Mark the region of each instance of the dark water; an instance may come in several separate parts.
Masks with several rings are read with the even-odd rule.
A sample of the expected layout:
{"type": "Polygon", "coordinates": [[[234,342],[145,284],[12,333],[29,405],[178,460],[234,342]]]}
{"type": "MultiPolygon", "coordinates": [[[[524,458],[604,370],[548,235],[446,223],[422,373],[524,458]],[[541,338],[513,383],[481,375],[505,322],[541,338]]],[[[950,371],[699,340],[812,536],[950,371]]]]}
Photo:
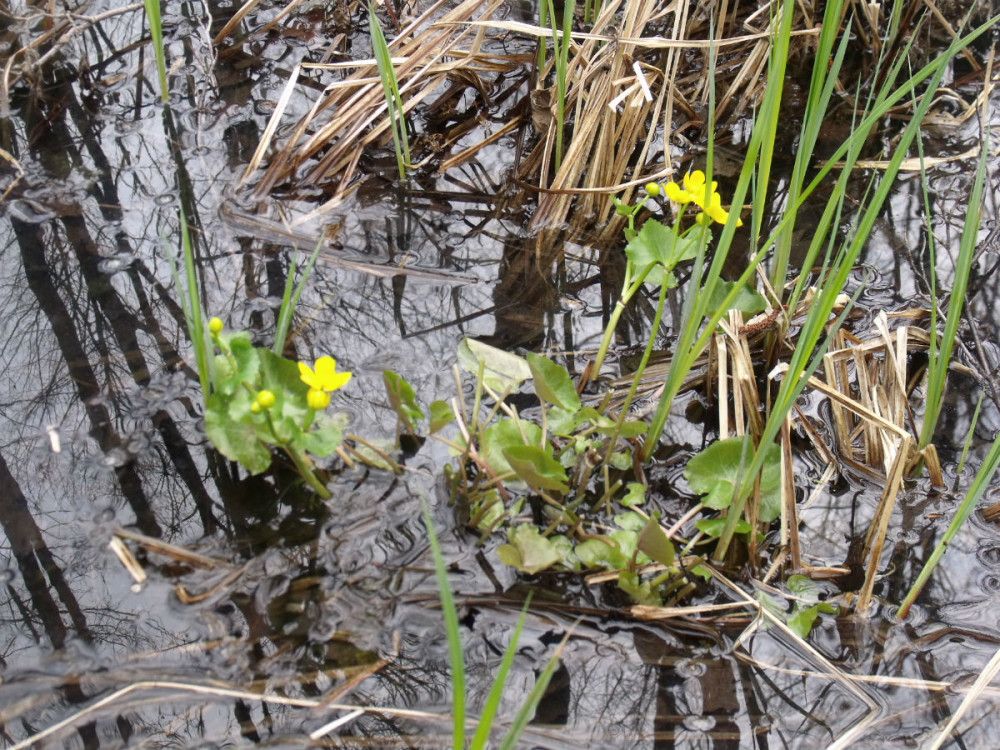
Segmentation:
{"type": "MultiPolygon", "coordinates": [[[[193,223],[206,309],[269,342],[291,250],[223,217],[244,205],[233,193],[294,63],[318,57],[329,26],[320,6],[302,6],[283,31],[249,38],[237,47],[214,48],[209,41],[235,10],[228,4],[167,3],[164,9],[171,83],[170,107],[160,105],[142,12],[125,12],[88,28],[32,75],[12,79],[0,145],[19,162],[23,177],[0,162],[7,198],[0,204],[4,337],[0,411],[0,743],[15,747],[50,727],[49,747],[308,746],[309,734],[341,715],[326,702],[449,713],[447,656],[419,503],[428,498],[461,603],[471,707],[481,706],[528,589],[536,591],[500,716],[509,720],[567,630],[576,624],[551,687],[523,741],[524,747],[825,747],[863,723],[852,744],[867,748],[920,746],[945,721],[999,644],[1000,532],[974,515],[906,623],[891,621],[893,611],[950,518],[1000,421],[995,398],[997,352],[995,192],[989,191],[962,359],[986,376],[987,394],[967,469],[953,476],[980,388],[974,378],[956,376],[937,440],[953,491],[937,491],[921,480],[907,485],[895,511],[871,617],[822,619],[809,642],[846,674],[864,677],[848,685],[825,674],[828,667],[773,628],[741,635],[752,619],[745,611],[727,620],[641,623],[616,613],[602,594],[572,577],[520,579],[460,526],[440,480],[448,450],[431,441],[409,459],[403,476],[349,469],[333,484],[333,500],[321,504],[282,474],[249,479],[205,444],[200,421],[201,400],[166,253],[177,250],[179,208],[193,223]],[[137,584],[108,544],[122,533],[148,578],[137,584]],[[134,535],[209,557],[195,562],[134,535]],[[907,680],[949,683],[942,692],[907,680]]],[[[291,343],[302,360],[330,353],[356,377],[334,400],[360,435],[391,440],[395,423],[382,388],[382,368],[402,372],[425,402],[455,395],[451,365],[461,336],[557,351],[595,348],[614,283],[583,260],[568,263],[557,280],[538,273],[523,210],[498,209],[497,192],[515,156],[508,143],[483,153],[478,165],[410,189],[392,184],[392,159],[338,215],[337,247],[320,260],[298,309],[291,343]],[[409,262],[444,275],[441,280],[377,277],[337,265],[336,251],[366,256],[377,263],[409,262]]],[[[864,259],[874,276],[860,299],[866,310],[905,305],[918,294],[926,267],[918,179],[903,179],[864,259]]],[[[880,491],[861,479],[833,484],[801,517],[810,555],[837,564],[867,525],[880,491]]],[[[338,747],[448,745],[448,723],[381,712],[360,717],[321,742],[338,747]]],[[[933,229],[941,256],[956,249],[973,167],[967,159],[943,165],[929,177],[939,217],[933,229]]],[[[996,692],[987,692],[969,713],[951,747],[990,747],[998,726],[996,692]]],[[[5,59],[44,31],[44,23],[21,8],[0,34],[5,59]]],[[[706,438],[704,427],[681,420],[668,426],[670,441],[695,451],[706,438]]],[[[950,154],[975,145],[972,121],[946,132],[950,154]]],[[[798,474],[815,481],[823,466],[805,453],[798,474]]],[[[265,4],[248,21],[256,29],[281,7],[265,4]]],[[[1000,502],[995,486],[982,503],[1000,502]]],[[[732,599],[721,589],[705,600],[732,599]]]]}

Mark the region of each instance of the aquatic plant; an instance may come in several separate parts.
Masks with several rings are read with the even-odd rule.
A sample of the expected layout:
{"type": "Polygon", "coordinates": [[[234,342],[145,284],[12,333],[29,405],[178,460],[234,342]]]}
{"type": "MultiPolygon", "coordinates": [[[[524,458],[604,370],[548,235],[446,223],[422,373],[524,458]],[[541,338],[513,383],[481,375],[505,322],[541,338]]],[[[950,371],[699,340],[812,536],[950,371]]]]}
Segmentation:
{"type": "Polygon", "coordinates": [[[386,103],[400,180],[405,178],[407,165],[411,164],[409,144],[406,128],[405,111],[389,48],[375,13],[374,6],[369,3],[368,8],[369,29],[373,52],[377,65],[386,103]]]}
{"type": "Polygon", "coordinates": [[[208,323],[213,343],[220,353],[215,359],[216,378],[211,393],[206,399],[205,426],[206,434],[220,452],[241,465],[252,475],[268,470],[272,461],[271,447],[277,447],[289,457],[300,475],[321,497],[328,498],[330,494],[316,476],[309,455],[325,458],[334,453],[341,445],[346,419],[328,415],[325,411],[330,402],[330,393],[343,387],[351,379],[351,373],[337,371],[333,358],[325,356],[317,360],[314,369],[304,362],[295,363],[264,348],[253,346],[248,332],[242,331],[224,334],[222,320],[213,317],[208,323]]]}
{"type": "MultiPolygon", "coordinates": [[[[932,336],[929,349],[928,376],[925,404],[918,445],[918,450],[929,447],[942,410],[947,375],[961,317],[964,307],[966,293],[975,255],[983,205],[983,194],[989,145],[989,127],[983,122],[980,156],[970,196],[954,268],[952,288],[949,295],[945,326],[938,346],[936,336],[932,336]]],[[[936,256],[933,234],[928,227],[929,259],[929,274],[932,300],[937,299],[936,266],[936,256]]],[[[930,309],[930,330],[935,333],[938,319],[936,304],[932,301],[930,309]]],[[[930,217],[928,197],[924,186],[924,201],[929,222],[930,217]]]]}
{"type": "Polygon", "coordinates": [[[684,572],[698,566],[698,557],[680,558],[659,523],[658,514],[642,513],[645,486],[619,478],[634,467],[634,440],[647,429],[643,421],[611,418],[595,407],[583,403],[566,369],[549,359],[530,352],[525,359],[467,338],[459,347],[460,367],[476,377],[476,399],[471,411],[459,406],[448,414],[456,419],[459,436],[452,440],[435,434],[459,455],[460,467],[447,473],[453,493],[469,508],[470,524],[484,535],[501,532],[508,542],[497,549],[501,561],[531,575],[551,568],[603,571],[637,602],[657,605],[677,600],[694,588],[684,572]],[[507,394],[527,382],[540,403],[536,415],[524,416],[506,402],[507,394]],[[522,515],[531,503],[546,521],[539,527],[522,515]],[[484,395],[494,403],[484,416],[480,413],[484,395]]]}
{"type": "Polygon", "coordinates": [[[330,494],[316,476],[310,454],[324,459],[339,450],[347,420],[326,414],[330,393],[341,388],[350,380],[351,373],[337,372],[334,360],[330,356],[320,357],[313,367],[281,356],[294,309],[318,255],[320,244],[315,247],[300,278],[296,279],[296,261],[293,256],[277,320],[274,344],[271,349],[254,346],[247,331],[224,333],[222,320],[213,316],[205,326],[197,278],[193,246],[185,215],[181,209],[180,220],[185,281],[182,285],[177,265],[170,250],[166,252],[176,287],[181,291],[181,304],[193,350],[204,402],[206,435],[222,454],[244,467],[251,474],[259,474],[271,467],[273,446],[287,455],[304,481],[324,499],[330,494]]]}

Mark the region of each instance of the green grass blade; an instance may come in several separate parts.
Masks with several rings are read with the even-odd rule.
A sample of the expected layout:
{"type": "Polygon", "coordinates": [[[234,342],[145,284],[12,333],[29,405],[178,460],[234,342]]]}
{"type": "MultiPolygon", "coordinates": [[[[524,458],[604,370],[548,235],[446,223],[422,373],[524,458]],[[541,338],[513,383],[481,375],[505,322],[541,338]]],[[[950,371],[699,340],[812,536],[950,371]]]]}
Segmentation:
{"type": "Polygon", "coordinates": [[[276,325],[276,330],[272,350],[275,354],[280,355],[283,351],[293,314],[305,285],[310,275],[323,242],[322,236],[318,241],[296,284],[295,279],[297,265],[296,260],[296,253],[293,253],[285,285],[281,306],[276,325]]]}
{"type": "MultiPolygon", "coordinates": [[[[850,34],[844,33],[835,55],[833,49],[843,9],[843,0],[827,3],[818,44],[807,101],[796,154],[788,189],[786,203],[791,206],[797,203],[811,162],[820,131],[824,122],[837,78],[845,56],[850,34]]],[[[791,219],[776,239],[770,279],[771,285],[780,295],[788,272],[795,221],[795,212],[791,212],[791,219]]],[[[811,261],[803,260],[802,268],[811,268],[811,261]]],[[[789,304],[794,308],[795,300],[789,304]]]]}
{"type": "Polygon", "coordinates": [[[165,51],[163,45],[161,14],[159,0],[144,0],[144,7],[150,29],[151,36],[157,68],[160,88],[161,101],[166,102],[168,98],[168,88],[165,63],[165,51]]]}
{"type": "Polygon", "coordinates": [[[517,651],[517,647],[530,604],[531,598],[529,594],[503,657],[501,664],[483,708],[476,731],[471,741],[470,750],[481,750],[486,747],[492,726],[502,698],[507,677],[517,651]]]}
{"type": "MultiPolygon", "coordinates": [[[[544,37],[538,37],[538,48],[536,56],[536,85],[542,87],[542,78],[545,65],[546,53],[546,42],[544,37]]],[[[538,11],[539,15],[538,26],[544,29],[548,24],[549,0],[541,0],[538,4],[538,11]]],[[[553,40],[554,45],[556,40],[553,40]]]]}
{"type": "Polygon", "coordinates": [[[518,739],[533,716],[547,689],[553,675],[558,667],[559,659],[572,631],[569,631],[537,678],[533,688],[517,713],[508,731],[500,745],[498,750],[514,750],[517,746],[518,739]]]}
{"type": "Polygon", "coordinates": [[[960,458],[959,462],[955,471],[956,476],[960,475],[963,469],[970,449],[976,426],[977,426],[985,394],[982,390],[973,413],[967,435],[960,458]]]}
{"type": "Polygon", "coordinates": [[[424,520],[432,553],[449,650],[451,672],[453,716],[453,747],[457,750],[463,750],[465,746],[465,678],[464,663],[457,611],[450,588],[445,564],[434,528],[429,508],[424,498],[422,501],[424,520]]]}
{"type": "MultiPolygon", "coordinates": [[[[700,353],[703,339],[707,341],[718,322],[725,313],[725,307],[721,306],[712,312],[708,307],[714,288],[718,282],[735,234],[739,210],[735,208],[742,205],[752,179],[757,158],[760,152],[765,132],[770,130],[769,120],[778,118],[780,108],[781,90],[788,55],[792,6],[791,0],[785,0],[779,32],[772,46],[772,54],[778,62],[771,70],[775,78],[769,78],[757,120],[754,125],[743,166],[732,200],[734,207],[718,241],[711,266],[705,277],[701,276],[701,250],[696,260],[688,292],[680,335],[668,373],[663,393],[657,406],[642,453],[643,460],[648,460],[657,444],[674,398],[684,380],[700,353]],[[705,336],[697,336],[704,317],[710,317],[705,336]]],[[[764,256],[758,252],[747,266],[742,279],[747,280],[764,256]]],[[[735,287],[731,297],[727,295],[726,302],[731,303],[736,293],[735,287]]],[[[755,205],[754,211],[762,210],[755,205]]]]}
{"type": "Polygon", "coordinates": [[[541,5],[546,6],[545,16],[547,16],[552,31],[553,41],[553,63],[556,73],[555,149],[554,154],[554,163],[557,171],[561,166],[563,151],[563,135],[565,119],[565,104],[567,80],[568,57],[575,4],[575,0],[567,0],[564,6],[561,34],[557,22],[553,0],[542,0],[541,5]]]}
{"type": "Polygon", "coordinates": [[[204,399],[207,401],[215,381],[214,368],[214,359],[209,334],[203,322],[202,308],[198,291],[197,277],[193,249],[183,207],[179,210],[185,277],[185,284],[181,280],[178,267],[171,248],[165,237],[162,240],[173,280],[178,293],[189,337],[193,346],[197,370],[204,399]]]}
{"type": "Polygon", "coordinates": [[[385,98],[400,178],[404,180],[406,168],[411,162],[405,119],[405,112],[391,57],[390,51],[372,5],[368,4],[369,28],[373,52],[379,72],[385,98]]]}
{"type": "MultiPolygon", "coordinates": [[[[771,3],[772,15],[776,7],[780,8],[780,23],[775,24],[775,18],[771,18],[771,28],[776,29],[772,42],[775,46],[775,54],[768,56],[767,73],[768,91],[764,98],[772,94],[775,101],[780,102],[784,79],[784,72],[787,62],[787,45],[794,5],[787,2],[782,6],[771,3]]],[[[763,130],[756,168],[752,205],[763,209],[767,204],[767,192],[770,185],[770,172],[773,159],[778,121],[777,111],[771,111],[772,101],[765,104],[765,113],[759,122],[763,130]]],[[[751,243],[754,247],[758,246],[764,210],[753,210],[751,217],[751,243]]]]}
{"type": "Polygon", "coordinates": [[[950,544],[971,513],[989,485],[1000,463],[1000,433],[994,441],[986,458],[977,473],[953,520],[908,592],[896,613],[898,618],[905,618],[911,606],[921,591],[950,544]]]}
{"type": "MultiPolygon", "coordinates": [[[[918,450],[930,444],[941,412],[948,368],[960,321],[972,267],[975,256],[982,211],[983,194],[987,159],[989,152],[989,130],[983,128],[981,153],[960,241],[958,257],[955,264],[953,281],[944,328],[939,346],[932,361],[928,364],[928,380],[925,410],[919,438],[918,450]]],[[[932,329],[932,338],[937,332],[932,329]]]]}

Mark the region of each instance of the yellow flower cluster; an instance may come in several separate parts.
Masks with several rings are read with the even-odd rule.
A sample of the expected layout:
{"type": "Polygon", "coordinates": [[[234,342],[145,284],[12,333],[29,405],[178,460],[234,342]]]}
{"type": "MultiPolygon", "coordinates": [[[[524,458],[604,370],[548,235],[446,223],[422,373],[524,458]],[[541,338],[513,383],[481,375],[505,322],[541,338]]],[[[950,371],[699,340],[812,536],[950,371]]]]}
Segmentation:
{"type": "MultiPolygon", "coordinates": [[[[717,181],[712,181],[710,188],[706,183],[705,173],[700,170],[688,173],[682,178],[683,187],[672,181],[666,184],[664,189],[667,197],[672,201],[681,205],[693,203],[701,209],[696,218],[699,224],[707,225],[714,221],[724,225],[728,219],[728,212],[723,209],[721,197],[717,191],[717,181]]],[[[742,221],[737,218],[737,226],[742,226],[742,221]]]]}
{"type": "Polygon", "coordinates": [[[330,402],[329,392],[338,390],[347,384],[353,375],[349,372],[337,372],[335,360],[329,356],[323,356],[315,361],[314,369],[303,362],[298,363],[301,379],[310,389],[307,395],[307,403],[310,408],[317,411],[325,408],[330,402]]]}

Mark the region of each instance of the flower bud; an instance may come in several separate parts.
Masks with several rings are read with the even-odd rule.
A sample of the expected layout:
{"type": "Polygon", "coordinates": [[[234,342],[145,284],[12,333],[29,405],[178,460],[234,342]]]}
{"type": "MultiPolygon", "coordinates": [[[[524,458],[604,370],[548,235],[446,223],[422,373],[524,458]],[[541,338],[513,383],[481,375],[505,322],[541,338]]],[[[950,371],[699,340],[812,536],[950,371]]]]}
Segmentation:
{"type": "Polygon", "coordinates": [[[654,182],[650,182],[645,185],[645,190],[648,196],[653,197],[658,197],[661,191],[659,183],[654,182]]]}
{"type": "Polygon", "coordinates": [[[224,325],[222,321],[217,317],[212,317],[209,321],[208,325],[210,333],[215,336],[219,335],[223,329],[224,325]]]}
{"type": "Polygon", "coordinates": [[[256,397],[256,402],[264,409],[268,409],[274,405],[275,401],[275,395],[270,390],[261,390],[256,397]]]}
{"type": "Polygon", "coordinates": [[[307,403],[310,409],[317,411],[324,409],[330,404],[330,398],[329,394],[320,389],[314,388],[310,388],[307,394],[307,403]]]}
{"type": "Polygon", "coordinates": [[[251,413],[256,415],[261,413],[263,410],[263,408],[259,402],[256,400],[251,403],[250,408],[251,413]]]}

